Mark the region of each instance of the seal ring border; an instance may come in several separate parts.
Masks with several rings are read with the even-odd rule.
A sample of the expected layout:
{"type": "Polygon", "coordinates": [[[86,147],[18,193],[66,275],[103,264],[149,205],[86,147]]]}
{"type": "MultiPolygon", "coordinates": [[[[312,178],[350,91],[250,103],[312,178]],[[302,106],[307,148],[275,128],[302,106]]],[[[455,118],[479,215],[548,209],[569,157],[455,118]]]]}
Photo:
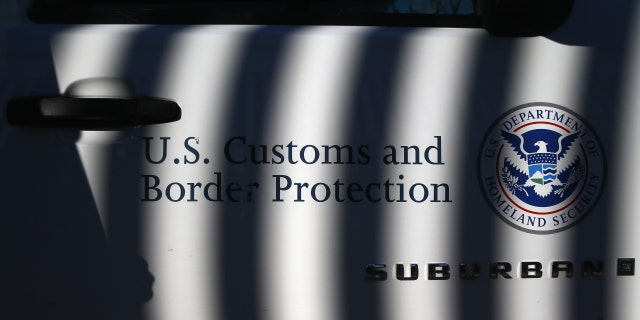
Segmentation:
{"type": "Polygon", "coordinates": [[[511,227],[530,234],[552,234],[561,232],[575,226],[591,213],[598,204],[606,186],[607,178],[607,156],[602,143],[598,135],[590,124],[581,115],[566,107],[557,104],[546,102],[531,102],[529,103],[521,104],[506,111],[499,115],[490,125],[484,135],[480,143],[477,155],[476,171],[479,185],[482,195],[490,209],[496,215],[504,222],[511,227]],[[512,223],[507,218],[503,217],[493,205],[484,187],[481,173],[482,169],[482,156],[486,140],[494,129],[506,115],[525,108],[533,106],[543,106],[555,108],[571,114],[577,119],[591,132],[593,139],[597,144],[601,154],[602,166],[602,182],[597,194],[594,198],[594,203],[574,222],[566,226],[557,229],[542,231],[530,230],[512,223]]]}

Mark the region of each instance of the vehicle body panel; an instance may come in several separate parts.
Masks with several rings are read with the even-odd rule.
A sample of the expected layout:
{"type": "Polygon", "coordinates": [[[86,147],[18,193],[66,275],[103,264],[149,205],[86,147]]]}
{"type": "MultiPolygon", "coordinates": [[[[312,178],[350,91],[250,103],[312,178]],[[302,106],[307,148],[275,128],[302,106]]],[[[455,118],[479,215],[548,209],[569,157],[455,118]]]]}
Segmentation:
{"type": "Polygon", "coordinates": [[[640,286],[636,275],[622,275],[619,260],[640,257],[635,215],[638,111],[637,10],[635,4],[621,1],[614,11],[613,5],[589,1],[576,3],[568,22],[546,37],[499,38],[479,29],[360,27],[347,26],[147,25],[40,25],[12,17],[3,26],[0,47],[1,105],[18,96],[61,93],[77,79],[113,77],[130,81],[138,94],[174,100],[182,107],[182,119],[169,124],[97,131],[16,127],[0,121],[0,167],[4,248],[8,252],[3,278],[11,283],[3,291],[8,311],[29,318],[66,318],[200,319],[634,319],[640,312],[635,302],[640,286]],[[484,197],[477,165],[487,133],[506,111],[528,103],[553,103],[579,115],[599,138],[607,173],[600,197],[587,216],[566,230],[545,234],[527,233],[503,221],[484,197]],[[384,185],[386,180],[396,185],[391,194],[368,199],[365,192],[352,197],[346,191],[350,183],[384,185]],[[403,155],[405,145],[419,147],[420,157],[385,165],[392,149],[403,155]],[[350,160],[323,156],[331,145],[354,147],[350,160]],[[553,276],[554,262],[572,262],[574,276],[553,276]],[[511,264],[510,278],[491,276],[491,264],[511,264]],[[462,279],[459,264],[480,267],[477,279],[462,279]],[[429,195],[412,202],[409,187],[423,183],[429,195]],[[399,280],[395,272],[403,265],[406,278],[414,263],[420,275],[414,280],[399,280]],[[584,262],[602,263],[602,276],[590,269],[583,276],[584,262]],[[528,265],[540,262],[542,275],[527,277],[528,265]],[[270,163],[252,163],[252,147],[261,160],[265,151],[270,163]],[[378,271],[387,272],[386,281],[373,277],[378,271]],[[344,183],[342,193],[335,194],[337,181],[344,183]],[[601,23],[591,22],[597,13],[601,23]]]}

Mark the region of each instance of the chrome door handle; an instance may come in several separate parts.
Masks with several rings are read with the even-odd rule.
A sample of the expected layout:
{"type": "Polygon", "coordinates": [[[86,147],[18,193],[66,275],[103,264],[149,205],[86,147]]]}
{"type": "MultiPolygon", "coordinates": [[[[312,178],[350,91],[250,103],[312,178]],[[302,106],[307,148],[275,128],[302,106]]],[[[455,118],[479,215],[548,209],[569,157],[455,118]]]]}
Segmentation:
{"type": "Polygon", "coordinates": [[[43,96],[21,97],[10,100],[7,107],[7,119],[10,124],[21,126],[76,128],[98,128],[136,126],[165,123],[179,120],[181,116],[181,110],[178,104],[173,101],[148,97],[115,98],[93,97],[76,97],[61,95],[55,96],[43,96]]]}

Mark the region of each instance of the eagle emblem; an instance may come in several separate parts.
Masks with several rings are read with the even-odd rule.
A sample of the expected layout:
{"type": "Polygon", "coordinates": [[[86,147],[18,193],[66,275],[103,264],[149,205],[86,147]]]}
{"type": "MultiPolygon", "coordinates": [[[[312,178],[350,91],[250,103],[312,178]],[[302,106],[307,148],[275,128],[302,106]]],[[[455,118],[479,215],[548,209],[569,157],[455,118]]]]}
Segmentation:
{"type": "Polygon", "coordinates": [[[575,142],[580,135],[580,132],[564,135],[552,130],[544,129],[537,129],[526,132],[522,136],[502,130],[501,135],[511,148],[510,156],[504,157],[503,172],[503,179],[509,180],[508,183],[512,185],[512,193],[524,201],[540,204],[544,203],[548,205],[570,195],[568,191],[574,191],[573,187],[584,178],[584,170],[579,152],[571,152],[575,142]],[[531,195],[530,190],[538,197],[531,195]],[[515,181],[513,177],[518,177],[515,181]]]}

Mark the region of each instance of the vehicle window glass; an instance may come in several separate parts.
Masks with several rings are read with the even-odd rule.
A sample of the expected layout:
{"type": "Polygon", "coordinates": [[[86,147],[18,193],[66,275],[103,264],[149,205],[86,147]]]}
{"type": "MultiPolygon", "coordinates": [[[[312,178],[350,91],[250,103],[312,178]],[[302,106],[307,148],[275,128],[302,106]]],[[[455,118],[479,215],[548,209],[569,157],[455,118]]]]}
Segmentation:
{"type": "Polygon", "coordinates": [[[403,0],[395,0],[393,1],[385,1],[385,9],[387,12],[398,13],[415,13],[438,14],[474,14],[474,6],[472,0],[431,0],[427,1],[403,0]]]}
{"type": "Polygon", "coordinates": [[[559,27],[566,19],[572,10],[573,0],[366,0],[172,0],[34,0],[28,12],[29,18],[36,23],[97,24],[217,24],[280,25],[336,25],[359,26],[440,27],[469,28],[483,28],[497,36],[533,36],[545,34],[559,27]]]}
{"type": "Polygon", "coordinates": [[[128,7],[132,8],[153,6],[157,8],[168,7],[197,8],[213,8],[221,10],[238,9],[248,12],[271,11],[292,11],[321,12],[330,10],[375,13],[403,13],[426,14],[454,15],[461,14],[474,14],[474,0],[362,0],[340,1],[333,0],[313,1],[268,0],[254,1],[239,0],[235,1],[213,0],[188,0],[184,1],[170,0],[75,0],[35,0],[35,7],[40,8],[109,8],[128,7]]]}
{"type": "Polygon", "coordinates": [[[481,27],[477,17],[476,0],[306,0],[267,0],[255,1],[239,0],[235,1],[221,0],[190,0],[184,1],[170,0],[35,0],[29,13],[33,21],[45,23],[220,23],[245,24],[308,24],[331,25],[377,25],[420,26],[481,27]]]}

